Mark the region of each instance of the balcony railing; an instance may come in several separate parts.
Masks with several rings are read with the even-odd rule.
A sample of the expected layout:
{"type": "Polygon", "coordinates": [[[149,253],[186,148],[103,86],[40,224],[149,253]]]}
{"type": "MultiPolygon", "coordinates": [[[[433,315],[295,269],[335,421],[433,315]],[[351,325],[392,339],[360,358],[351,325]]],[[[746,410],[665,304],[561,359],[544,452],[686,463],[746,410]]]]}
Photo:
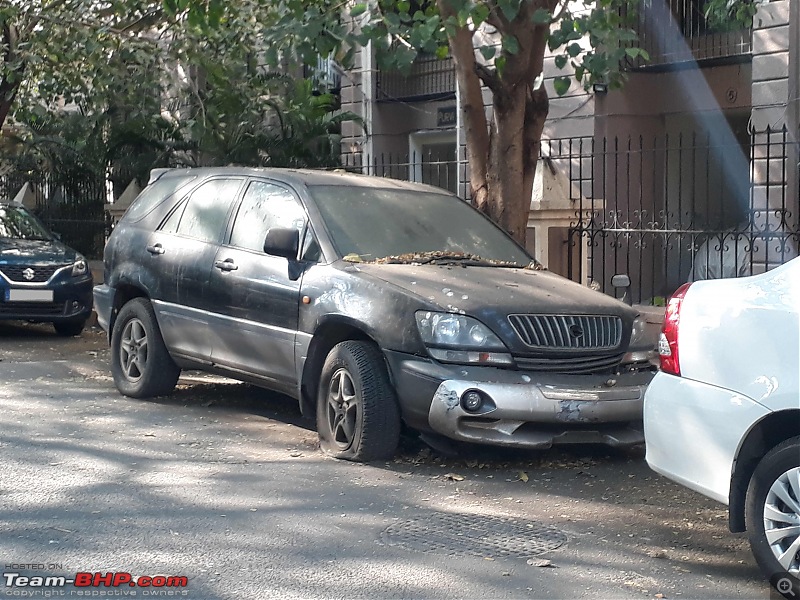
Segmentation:
{"type": "Polygon", "coordinates": [[[379,71],[377,75],[376,88],[378,101],[390,102],[395,101],[407,101],[430,100],[454,98],[456,90],[456,80],[454,64],[452,58],[440,59],[432,55],[420,55],[415,61],[409,73],[405,75],[395,71],[379,71]]]}
{"type": "Polygon", "coordinates": [[[639,37],[637,46],[647,51],[650,57],[649,62],[639,59],[631,60],[628,66],[632,68],[655,68],[672,66],[693,62],[726,62],[746,59],[751,53],[751,29],[743,29],[727,31],[718,31],[709,27],[704,14],[704,0],[644,0],[641,4],[633,25],[639,37]]]}

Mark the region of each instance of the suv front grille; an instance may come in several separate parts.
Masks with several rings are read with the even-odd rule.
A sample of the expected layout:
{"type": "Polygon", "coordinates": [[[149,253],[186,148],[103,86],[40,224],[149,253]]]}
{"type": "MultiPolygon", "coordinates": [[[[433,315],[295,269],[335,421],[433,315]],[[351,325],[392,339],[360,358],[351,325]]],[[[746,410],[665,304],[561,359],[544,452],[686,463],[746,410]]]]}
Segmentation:
{"type": "Polygon", "coordinates": [[[4,265],[0,266],[0,270],[10,281],[25,283],[42,283],[48,281],[57,270],[62,268],[67,265],[46,266],[26,265],[4,265]],[[33,278],[28,279],[22,274],[28,269],[33,270],[33,278]]]}
{"type": "Polygon", "coordinates": [[[607,372],[621,363],[624,353],[607,356],[591,356],[550,358],[513,356],[519,369],[540,372],[564,374],[593,374],[607,372]]]}
{"type": "Polygon", "coordinates": [[[523,343],[531,348],[601,350],[616,349],[620,344],[622,336],[622,320],[615,316],[553,315],[509,315],[508,320],[523,343]]]}

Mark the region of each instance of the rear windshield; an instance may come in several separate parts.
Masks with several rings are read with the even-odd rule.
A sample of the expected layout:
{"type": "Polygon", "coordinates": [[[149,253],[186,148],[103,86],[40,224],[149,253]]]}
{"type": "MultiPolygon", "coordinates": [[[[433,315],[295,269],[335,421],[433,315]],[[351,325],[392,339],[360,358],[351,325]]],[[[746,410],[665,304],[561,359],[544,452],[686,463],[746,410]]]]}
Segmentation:
{"type": "Polygon", "coordinates": [[[459,253],[525,266],[531,262],[531,258],[501,230],[466,203],[453,195],[421,191],[344,186],[312,186],[310,190],[340,257],[369,261],[394,256],[434,252],[459,253]]]}
{"type": "Polygon", "coordinates": [[[194,177],[166,177],[160,178],[146,187],[133,202],[124,215],[124,219],[130,221],[137,221],[141,219],[163,201],[196,178],[194,177]]]}

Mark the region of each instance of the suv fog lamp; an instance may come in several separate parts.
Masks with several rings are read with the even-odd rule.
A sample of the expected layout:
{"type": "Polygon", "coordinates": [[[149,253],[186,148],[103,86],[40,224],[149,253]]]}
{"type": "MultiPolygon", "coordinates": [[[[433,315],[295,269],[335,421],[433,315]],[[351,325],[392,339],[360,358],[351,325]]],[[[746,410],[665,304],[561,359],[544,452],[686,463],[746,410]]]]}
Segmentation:
{"type": "Polygon", "coordinates": [[[481,409],[484,403],[484,398],[482,392],[475,390],[468,390],[462,395],[461,400],[462,407],[469,412],[476,412],[481,409]]]}

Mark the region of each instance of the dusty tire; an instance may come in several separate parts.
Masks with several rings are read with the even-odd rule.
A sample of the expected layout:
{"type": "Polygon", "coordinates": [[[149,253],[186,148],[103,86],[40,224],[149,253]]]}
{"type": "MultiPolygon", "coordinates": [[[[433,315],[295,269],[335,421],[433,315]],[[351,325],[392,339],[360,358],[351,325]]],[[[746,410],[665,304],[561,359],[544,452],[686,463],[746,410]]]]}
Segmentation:
{"type": "Polygon", "coordinates": [[[123,306],[116,319],[113,327],[111,345],[111,365],[114,382],[118,390],[124,395],[136,398],[145,398],[168,394],[174,389],[181,371],[169,355],[164,343],[152,306],[149,301],[143,298],[135,298],[123,306]]]}
{"type": "Polygon", "coordinates": [[[80,335],[84,328],[86,321],[84,320],[74,320],[70,321],[53,322],[53,325],[56,332],[59,336],[66,337],[72,337],[80,335]]]}
{"type": "Polygon", "coordinates": [[[322,369],[317,401],[317,426],[322,450],[337,458],[361,462],[391,458],[397,450],[401,426],[400,415],[395,393],[390,383],[382,354],[374,344],[360,341],[346,341],[336,345],[328,355],[322,369]]]}
{"type": "Polygon", "coordinates": [[[795,527],[800,519],[800,437],[794,437],[778,445],[764,456],[755,469],[748,488],[745,511],[746,525],[752,552],[761,570],[774,586],[782,580],[790,580],[795,586],[794,590],[800,591],[798,579],[800,564],[800,534],[795,527]],[[788,527],[792,535],[781,534],[780,530],[788,527]],[[782,553],[786,558],[779,562],[782,553]]]}

